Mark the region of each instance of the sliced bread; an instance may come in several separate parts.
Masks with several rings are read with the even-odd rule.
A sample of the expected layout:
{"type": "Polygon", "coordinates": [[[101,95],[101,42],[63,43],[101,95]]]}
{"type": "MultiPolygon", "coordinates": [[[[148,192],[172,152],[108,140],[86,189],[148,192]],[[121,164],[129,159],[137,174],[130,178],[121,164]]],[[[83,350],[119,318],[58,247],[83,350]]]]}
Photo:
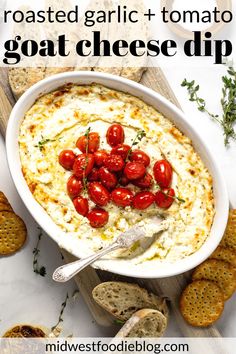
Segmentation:
{"type": "Polygon", "coordinates": [[[124,282],[118,282],[113,281],[102,283],[95,287],[92,294],[95,301],[102,307],[117,318],[121,320],[126,321],[137,311],[144,308],[149,308],[157,310],[161,312],[164,316],[168,317],[168,308],[165,299],[151,293],[135,284],[128,283],[124,282]]]}
{"type": "Polygon", "coordinates": [[[119,337],[123,338],[125,337],[134,338],[134,337],[138,338],[142,338],[146,337],[151,338],[157,338],[163,336],[164,333],[167,327],[167,318],[159,311],[151,309],[143,309],[134,313],[130,318],[124,325],[120,330],[115,337],[119,337]]]}
{"type": "Polygon", "coordinates": [[[43,79],[44,79],[45,75],[45,68],[43,67],[33,68],[26,67],[24,68],[18,67],[14,68],[10,68],[8,72],[9,83],[13,93],[16,99],[17,99],[29,88],[34,84],[43,79]]]}

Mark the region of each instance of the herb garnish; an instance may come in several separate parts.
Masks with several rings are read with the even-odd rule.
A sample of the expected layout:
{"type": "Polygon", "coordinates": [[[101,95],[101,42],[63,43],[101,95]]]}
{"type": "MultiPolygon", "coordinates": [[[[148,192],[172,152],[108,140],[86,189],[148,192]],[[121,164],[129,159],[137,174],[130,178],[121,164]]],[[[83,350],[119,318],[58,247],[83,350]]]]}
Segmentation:
{"type": "Polygon", "coordinates": [[[168,197],[173,198],[171,199],[175,199],[182,203],[185,203],[185,200],[177,196],[173,196],[169,195],[169,192],[168,191],[166,192],[163,191],[161,187],[157,184],[155,184],[155,187],[164,194],[168,197]]]}
{"type": "Polygon", "coordinates": [[[53,139],[45,138],[42,136],[42,140],[37,143],[39,144],[35,145],[35,147],[39,148],[40,151],[42,151],[44,146],[45,145],[50,142],[54,142],[57,140],[53,139]]]}
{"type": "Polygon", "coordinates": [[[83,175],[83,182],[84,188],[86,191],[87,187],[87,178],[85,172],[86,169],[88,164],[88,160],[89,146],[89,135],[91,130],[90,126],[86,131],[84,135],[87,139],[86,140],[86,154],[85,165],[83,167],[84,172],[83,175]]]}
{"type": "Polygon", "coordinates": [[[55,326],[54,325],[51,329],[51,331],[55,330],[58,325],[62,322],[63,322],[63,314],[67,304],[67,302],[69,298],[69,296],[67,292],[66,297],[64,301],[61,305],[61,310],[59,316],[58,321],[55,326]]]}
{"type": "Polygon", "coordinates": [[[188,91],[189,95],[189,101],[194,102],[196,102],[199,111],[207,113],[210,117],[214,119],[218,122],[220,122],[218,119],[219,115],[215,115],[208,111],[208,110],[206,107],[206,103],[204,99],[199,97],[198,94],[198,92],[200,88],[200,86],[195,84],[195,80],[188,82],[185,78],[181,85],[182,87],[186,87],[188,91]]]}
{"type": "Polygon", "coordinates": [[[223,82],[222,95],[221,103],[223,111],[222,126],[224,130],[225,139],[225,143],[226,147],[229,143],[229,140],[232,139],[236,140],[236,134],[234,129],[234,125],[236,121],[236,103],[235,99],[236,95],[236,72],[233,67],[229,67],[228,72],[229,76],[223,76],[222,79],[223,82]]]}
{"type": "Polygon", "coordinates": [[[137,134],[133,140],[131,147],[128,152],[127,154],[126,161],[127,162],[132,151],[132,148],[137,145],[139,144],[144,137],[146,137],[146,132],[143,130],[139,130],[137,133],[137,134]]]}
{"type": "Polygon", "coordinates": [[[80,293],[78,289],[77,289],[73,292],[72,297],[72,299],[75,301],[79,296],[80,293]]]}
{"type": "Polygon", "coordinates": [[[221,102],[223,113],[222,119],[218,117],[220,116],[210,113],[206,107],[206,103],[204,99],[203,99],[198,96],[198,92],[200,88],[199,85],[196,85],[194,80],[189,82],[185,79],[180,86],[186,87],[190,96],[189,100],[197,103],[198,109],[199,111],[207,113],[211,118],[221,125],[225,139],[224,140],[225,146],[228,146],[230,139],[236,140],[236,134],[234,129],[234,125],[236,121],[236,103],[235,99],[236,95],[236,72],[232,66],[230,66],[227,71],[228,75],[223,76],[222,79],[223,84],[222,91],[222,97],[221,102]]]}
{"type": "Polygon", "coordinates": [[[41,275],[43,278],[46,274],[46,268],[43,266],[39,266],[38,262],[38,258],[40,251],[39,247],[42,236],[42,229],[38,228],[39,229],[38,240],[36,246],[33,251],[33,256],[34,254],[33,261],[33,271],[37,274],[41,275]]]}
{"type": "Polygon", "coordinates": [[[125,323],[125,321],[117,319],[115,319],[114,322],[114,324],[120,325],[124,325],[125,323]]]}

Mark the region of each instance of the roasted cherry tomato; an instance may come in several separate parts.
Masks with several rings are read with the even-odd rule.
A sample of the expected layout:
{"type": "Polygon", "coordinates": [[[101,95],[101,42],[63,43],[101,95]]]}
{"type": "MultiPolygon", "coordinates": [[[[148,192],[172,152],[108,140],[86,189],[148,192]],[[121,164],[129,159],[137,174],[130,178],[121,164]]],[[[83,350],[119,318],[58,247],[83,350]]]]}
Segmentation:
{"type": "Polygon", "coordinates": [[[104,165],[105,161],[109,155],[107,151],[103,150],[99,150],[94,153],[94,155],[95,163],[97,167],[102,167],[104,165]]]}
{"type": "Polygon", "coordinates": [[[101,183],[97,182],[93,182],[88,184],[88,193],[90,198],[96,205],[103,206],[107,205],[108,201],[109,203],[110,196],[108,191],[101,183]]]}
{"type": "Polygon", "coordinates": [[[90,223],[91,227],[95,228],[99,228],[105,226],[107,223],[109,219],[109,215],[108,212],[103,209],[99,208],[94,208],[88,213],[87,217],[90,223]]]}
{"type": "Polygon", "coordinates": [[[83,189],[83,185],[82,181],[77,178],[77,177],[73,175],[68,179],[67,186],[67,191],[70,197],[73,198],[74,198],[80,194],[83,189]]]}
{"type": "Polygon", "coordinates": [[[156,192],[155,201],[158,207],[166,209],[170,207],[173,203],[174,201],[175,193],[174,189],[170,188],[171,189],[164,189],[161,191],[156,192]]]}
{"type": "Polygon", "coordinates": [[[80,154],[82,155],[78,155],[74,163],[73,168],[74,173],[77,177],[82,179],[83,177],[88,175],[91,172],[94,165],[94,158],[92,154],[80,154]]]}
{"type": "Polygon", "coordinates": [[[150,164],[150,158],[146,153],[141,150],[137,150],[139,149],[132,151],[129,158],[130,160],[130,161],[134,162],[138,162],[142,163],[145,167],[148,167],[150,164]]]}
{"type": "Polygon", "coordinates": [[[116,175],[108,170],[106,167],[101,167],[99,170],[99,178],[103,186],[110,190],[115,188],[118,182],[116,175]]]}
{"type": "Polygon", "coordinates": [[[87,177],[87,179],[90,183],[91,182],[99,181],[99,174],[98,170],[99,172],[98,168],[96,168],[94,167],[87,177]]]}
{"type": "Polygon", "coordinates": [[[128,145],[124,144],[121,144],[117,145],[118,146],[112,148],[111,153],[113,155],[120,155],[124,161],[125,160],[126,160],[129,150],[130,152],[131,147],[128,145]]]}
{"type": "Polygon", "coordinates": [[[79,196],[75,198],[74,197],[73,202],[74,206],[76,210],[80,215],[85,216],[88,214],[89,208],[88,199],[81,196],[79,196]]]}
{"type": "Polygon", "coordinates": [[[89,152],[89,153],[93,153],[99,149],[100,142],[100,138],[99,134],[95,132],[90,132],[92,133],[89,133],[88,137],[84,136],[82,136],[77,140],[76,145],[79,150],[84,153],[89,152]],[[88,151],[86,151],[86,148],[88,144],[88,151]]]}
{"type": "Polygon", "coordinates": [[[148,189],[152,187],[153,183],[153,177],[148,173],[146,173],[142,178],[132,181],[133,184],[138,187],[142,189],[148,189]]]}
{"type": "Polygon", "coordinates": [[[108,128],[106,136],[107,142],[111,147],[114,147],[118,145],[119,144],[123,144],[125,136],[123,127],[119,124],[113,124],[108,128]]]}
{"type": "Polygon", "coordinates": [[[142,210],[146,209],[154,203],[155,199],[155,195],[152,193],[147,191],[143,191],[136,194],[133,200],[133,207],[137,209],[142,210]]]}
{"type": "Polygon", "coordinates": [[[153,168],[154,177],[156,181],[161,188],[167,188],[170,186],[172,179],[172,167],[168,161],[166,160],[161,160],[156,162],[153,168]]]}
{"type": "Polygon", "coordinates": [[[110,155],[105,161],[105,167],[111,172],[117,172],[122,171],[125,165],[124,161],[120,155],[110,155]]]}
{"type": "Polygon", "coordinates": [[[72,150],[63,150],[59,155],[59,162],[62,167],[67,170],[72,170],[74,162],[75,162],[76,156],[72,150]]]}
{"type": "Polygon", "coordinates": [[[119,183],[120,185],[125,187],[126,186],[130,183],[130,181],[123,173],[119,179],[119,183]]]}
{"type": "Polygon", "coordinates": [[[141,178],[145,175],[146,171],[145,167],[142,163],[136,162],[128,162],[125,167],[124,172],[124,173],[129,180],[135,180],[141,178]]]}
{"type": "Polygon", "coordinates": [[[131,206],[131,205],[133,201],[133,192],[129,189],[119,187],[121,188],[116,188],[111,194],[111,198],[114,203],[118,206],[123,207],[131,206]]]}

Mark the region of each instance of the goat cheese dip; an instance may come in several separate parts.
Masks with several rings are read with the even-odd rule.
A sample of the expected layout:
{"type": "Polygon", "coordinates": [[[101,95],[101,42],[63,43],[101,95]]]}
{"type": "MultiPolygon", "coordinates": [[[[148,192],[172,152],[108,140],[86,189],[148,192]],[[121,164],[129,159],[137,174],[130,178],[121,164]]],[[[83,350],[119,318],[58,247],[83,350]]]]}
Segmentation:
{"type": "MultiPolygon", "coordinates": [[[[170,223],[168,229],[153,235],[154,231],[150,230],[148,237],[141,241],[136,242],[129,250],[114,253],[107,257],[125,259],[136,264],[153,261],[160,262],[174,262],[195,253],[203,244],[209,235],[214,216],[214,202],[212,177],[200,157],[195,151],[191,141],[168,119],[151,106],[136,97],[96,84],[81,86],[73,84],[69,84],[39,98],[27,112],[20,126],[19,145],[23,174],[30,190],[36,200],[45,210],[54,222],[62,231],[60,235],[76,248],[76,253],[83,257],[95,252],[113,242],[120,233],[127,230],[139,222],[148,223],[148,218],[158,215],[162,216],[170,223]],[[169,209],[162,209],[153,204],[145,210],[137,210],[130,206],[122,208],[110,202],[103,208],[109,212],[109,221],[103,228],[91,228],[87,218],[77,213],[71,199],[67,193],[66,184],[72,173],[64,169],[58,162],[58,157],[61,151],[75,146],[78,137],[82,136],[88,128],[99,133],[101,140],[100,149],[110,149],[106,140],[107,129],[114,123],[120,123],[125,131],[125,143],[131,145],[138,131],[143,130],[147,133],[137,147],[146,152],[152,160],[148,172],[152,174],[152,162],[163,159],[168,160],[173,167],[173,175],[171,187],[175,188],[176,195],[185,201],[181,203],[176,199],[169,209]]],[[[75,147],[73,152],[77,155],[82,153],[75,147]]],[[[89,206],[94,207],[93,202],[89,200],[89,206]]],[[[132,186],[134,192],[136,187],[132,186]]]]}

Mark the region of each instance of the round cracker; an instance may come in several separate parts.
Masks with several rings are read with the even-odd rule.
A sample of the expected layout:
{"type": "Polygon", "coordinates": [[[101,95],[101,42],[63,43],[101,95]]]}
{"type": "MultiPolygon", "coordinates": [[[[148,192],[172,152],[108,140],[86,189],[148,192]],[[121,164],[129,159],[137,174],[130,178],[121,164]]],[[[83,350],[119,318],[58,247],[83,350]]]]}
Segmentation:
{"type": "Polygon", "coordinates": [[[8,203],[8,200],[5,195],[1,190],[0,192],[0,203],[8,203]]]}
{"type": "Polygon", "coordinates": [[[198,280],[203,280],[203,279],[212,281],[216,283],[221,289],[224,296],[224,300],[229,299],[233,294],[236,288],[236,272],[234,268],[227,262],[219,260],[213,259],[209,259],[197,267],[193,273],[192,278],[193,281],[198,280]]]}
{"type": "Polygon", "coordinates": [[[45,333],[39,328],[28,325],[19,325],[21,326],[16,326],[7,331],[3,336],[4,337],[12,338],[16,337],[21,338],[43,337],[45,337],[45,333]]]}
{"type": "Polygon", "coordinates": [[[11,205],[10,204],[8,200],[4,193],[0,191],[0,203],[5,204],[11,205]]]}
{"type": "Polygon", "coordinates": [[[13,211],[13,210],[10,204],[7,202],[4,203],[0,201],[0,211],[13,211]]]}
{"type": "Polygon", "coordinates": [[[214,323],[221,315],[223,311],[224,307],[224,297],[222,292],[220,288],[214,283],[210,281],[206,280],[199,280],[191,283],[186,287],[182,294],[180,298],[180,310],[184,318],[190,325],[200,327],[206,327],[214,323]]]}
{"type": "Polygon", "coordinates": [[[218,247],[214,252],[209,258],[212,259],[216,259],[224,261],[230,263],[236,270],[236,251],[232,248],[220,246],[218,246],[218,247]]]}
{"type": "Polygon", "coordinates": [[[22,247],[25,242],[27,233],[25,224],[22,219],[13,212],[1,211],[0,214],[0,255],[8,255],[13,253],[17,251],[22,247]]]}
{"type": "Polygon", "coordinates": [[[234,209],[229,211],[229,217],[226,229],[222,240],[220,244],[221,246],[230,247],[234,248],[236,251],[236,209],[234,209]]]}

